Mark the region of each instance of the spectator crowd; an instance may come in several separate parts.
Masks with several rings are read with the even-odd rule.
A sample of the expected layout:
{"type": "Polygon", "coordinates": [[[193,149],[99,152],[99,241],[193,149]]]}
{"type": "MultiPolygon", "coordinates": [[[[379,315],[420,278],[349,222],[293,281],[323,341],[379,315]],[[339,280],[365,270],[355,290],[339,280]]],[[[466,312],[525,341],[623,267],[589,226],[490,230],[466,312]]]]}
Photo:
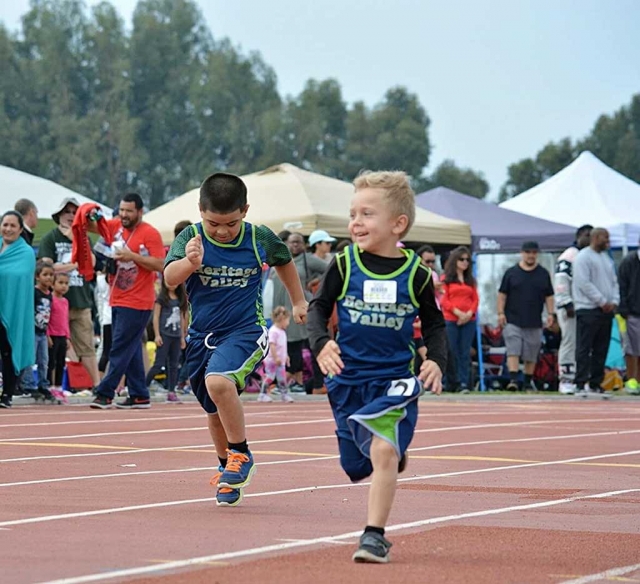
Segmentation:
{"type": "MultiPolygon", "coordinates": [[[[64,199],[51,216],[56,225],[32,248],[39,210],[31,200],[22,199],[2,215],[0,259],[0,348],[3,386],[0,407],[11,407],[13,395],[29,395],[37,399],[64,401],[69,394],[84,389],[95,398],[91,407],[150,408],[150,391],[163,385],[169,402],[180,402],[177,391],[188,391],[188,376],[183,362],[189,324],[188,298],[184,285],[169,286],[160,278],[166,253],[159,232],[144,220],[143,201],[137,193],[124,194],[112,219],[85,220],[88,214],[101,212],[72,198],[64,199]],[[101,237],[92,248],[87,233],[99,227],[101,237]],[[151,340],[155,346],[155,360],[151,364],[146,347],[151,340]],[[78,362],[85,382],[75,381],[78,362]],[[118,394],[123,401],[111,404],[118,394]]],[[[628,253],[617,270],[609,252],[609,236],[607,230],[586,225],[577,230],[575,243],[559,255],[553,276],[538,262],[540,250],[536,241],[523,242],[519,261],[505,272],[500,283],[497,306],[498,323],[504,351],[504,387],[511,391],[538,391],[540,383],[536,375],[541,355],[548,348],[558,355],[553,367],[559,393],[601,393],[605,376],[605,364],[615,318],[621,326],[626,365],[626,386],[628,393],[640,393],[640,251],[628,253]]],[[[438,271],[438,258],[433,247],[425,244],[416,250],[423,266],[430,270],[430,285],[445,319],[449,355],[444,380],[447,391],[468,392],[475,387],[480,373],[471,365],[485,348],[478,334],[479,295],[470,248],[459,246],[443,255],[442,272],[438,271]]],[[[326,394],[325,380],[311,349],[307,325],[294,322],[288,290],[274,270],[265,265],[262,273],[264,310],[269,326],[270,357],[246,387],[259,392],[258,401],[271,401],[276,394],[287,403],[295,393],[326,394]]],[[[289,250],[307,300],[317,295],[335,254],[352,243],[347,240],[339,241],[324,230],[316,230],[306,239],[301,233],[285,231],[278,234],[289,250]]],[[[413,325],[416,365],[427,358],[419,316],[413,325]]],[[[192,227],[188,220],[176,224],[175,236],[192,227]]],[[[329,321],[330,335],[338,335],[336,314],[329,321]]]]}

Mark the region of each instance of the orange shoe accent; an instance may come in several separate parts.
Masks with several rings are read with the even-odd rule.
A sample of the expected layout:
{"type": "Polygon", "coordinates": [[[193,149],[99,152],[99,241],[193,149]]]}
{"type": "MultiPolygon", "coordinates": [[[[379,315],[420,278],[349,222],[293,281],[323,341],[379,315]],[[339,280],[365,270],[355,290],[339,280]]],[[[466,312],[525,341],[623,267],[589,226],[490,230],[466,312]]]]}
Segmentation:
{"type": "Polygon", "coordinates": [[[239,472],[240,469],[243,463],[249,462],[249,457],[243,453],[232,451],[228,449],[226,451],[228,456],[227,461],[226,468],[232,472],[239,472]]]}
{"type": "Polygon", "coordinates": [[[327,390],[326,386],[323,385],[321,388],[314,389],[312,390],[312,394],[320,395],[324,395],[327,394],[327,390]]]}
{"type": "Polygon", "coordinates": [[[210,485],[214,487],[217,487],[220,478],[223,472],[219,471],[213,475],[210,480],[210,485]]]}

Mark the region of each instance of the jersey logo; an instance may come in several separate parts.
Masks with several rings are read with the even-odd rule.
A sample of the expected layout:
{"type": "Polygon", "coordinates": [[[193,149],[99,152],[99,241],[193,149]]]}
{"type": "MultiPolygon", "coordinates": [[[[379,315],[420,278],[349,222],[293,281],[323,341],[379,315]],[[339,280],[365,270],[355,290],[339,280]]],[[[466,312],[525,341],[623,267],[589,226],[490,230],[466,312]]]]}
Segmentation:
{"type": "Polygon", "coordinates": [[[408,397],[413,395],[415,391],[416,381],[417,380],[413,377],[409,378],[392,381],[387,392],[387,396],[403,396],[408,397]]]}

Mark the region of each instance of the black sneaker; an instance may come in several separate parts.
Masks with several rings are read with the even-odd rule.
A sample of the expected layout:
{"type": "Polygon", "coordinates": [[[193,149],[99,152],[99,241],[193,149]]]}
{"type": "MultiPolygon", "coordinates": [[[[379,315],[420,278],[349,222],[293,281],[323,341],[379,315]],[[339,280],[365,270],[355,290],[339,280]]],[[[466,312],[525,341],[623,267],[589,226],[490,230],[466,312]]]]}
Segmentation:
{"type": "Polygon", "coordinates": [[[507,384],[506,389],[506,391],[519,391],[519,387],[517,382],[515,381],[511,381],[507,384]]]}
{"type": "Polygon", "coordinates": [[[0,408],[7,409],[11,408],[12,406],[11,398],[8,396],[2,395],[0,398],[0,408]]]}
{"type": "Polygon", "coordinates": [[[90,406],[93,409],[110,409],[112,406],[112,399],[100,394],[99,393],[91,403],[90,406]]]}
{"type": "Polygon", "coordinates": [[[398,473],[402,473],[406,468],[408,457],[408,455],[409,454],[405,453],[400,460],[398,466],[398,473]]]}
{"type": "Polygon", "coordinates": [[[389,550],[392,545],[384,536],[374,532],[364,532],[360,538],[359,547],[352,557],[353,561],[359,563],[389,563],[389,550]]]}
{"type": "Polygon", "coordinates": [[[135,397],[127,397],[124,401],[115,403],[115,407],[121,409],[147,409],[151,407],[150,400],[149,398],[135,397]]]}

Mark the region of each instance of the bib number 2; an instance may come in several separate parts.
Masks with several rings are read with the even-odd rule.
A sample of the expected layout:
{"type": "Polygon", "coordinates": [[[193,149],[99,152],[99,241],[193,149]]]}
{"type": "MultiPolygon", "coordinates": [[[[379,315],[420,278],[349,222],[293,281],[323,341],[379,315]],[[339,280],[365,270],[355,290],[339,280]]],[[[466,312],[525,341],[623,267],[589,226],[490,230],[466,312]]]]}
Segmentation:
{"type": "Polygon", "coordinates": [[[387,392],[387,395],[392,396],[403,396],[408,397],[413,395],[415,391],[416,382],[415,378],[411,377],[411,378],[402,379],[391,382],[390,386],[387,392]]]}

